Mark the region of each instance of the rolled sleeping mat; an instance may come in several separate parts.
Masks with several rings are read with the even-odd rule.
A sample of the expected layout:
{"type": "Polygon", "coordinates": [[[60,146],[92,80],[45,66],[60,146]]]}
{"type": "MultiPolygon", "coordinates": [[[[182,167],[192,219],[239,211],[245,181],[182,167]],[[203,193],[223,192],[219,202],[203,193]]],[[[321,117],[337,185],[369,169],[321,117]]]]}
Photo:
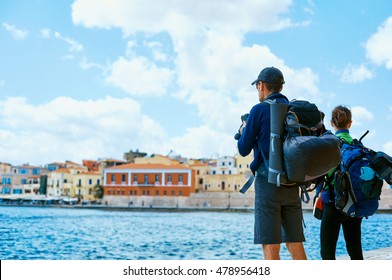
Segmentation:
{"type": "Polygon", "coordinates": [[[381,177],[390,185],[392,185],[392,157],[383,152],[376,152],[374,156],[372,157],[371,162],[371,166],[376,173],[381,177]]]}
{"type": "Polygon", "coordinates": [[[340,147],[340,143],[337,137],[331,131],[327,131],[319,137],[315,136],[310,136],[288,137],[285,141],[283,145],[285,169],[287,173],[287,177],[290,181],[299,182],[307,182],[326,174],[333,168],[339,165],[341,160],[340,147]]]}
{"type": "Polygon", "coordinates": [[[271,103],[270,106],[271,117],[270,120],[270,130],[271,128],[270,137],[269,162],[268,179],[269,183],[277,184],[278,187],[288,181],[284,171],[283,152],[283,141],[285,126],[285,121],[288,105],[283,103],[271,103]]]}

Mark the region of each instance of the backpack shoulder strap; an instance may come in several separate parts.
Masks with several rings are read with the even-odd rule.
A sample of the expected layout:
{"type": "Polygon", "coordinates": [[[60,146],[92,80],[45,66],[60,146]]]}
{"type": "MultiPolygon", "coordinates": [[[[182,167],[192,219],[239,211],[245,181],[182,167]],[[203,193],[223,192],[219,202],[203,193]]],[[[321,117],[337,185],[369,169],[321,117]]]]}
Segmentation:
{"type": "Polygon", "coordinates": [[[267,99],[269,98],[265,99],[261,102],[268,104],[269,105],[277,103],[279,103],[275,100],[277,99],[267,99]]]}

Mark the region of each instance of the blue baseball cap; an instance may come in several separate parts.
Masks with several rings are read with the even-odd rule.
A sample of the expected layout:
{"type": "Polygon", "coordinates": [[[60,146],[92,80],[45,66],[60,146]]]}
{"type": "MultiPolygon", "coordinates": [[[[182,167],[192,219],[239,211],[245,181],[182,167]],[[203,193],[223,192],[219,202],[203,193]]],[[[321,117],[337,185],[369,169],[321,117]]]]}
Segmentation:
{"type": "Polygon", "coordinates": [[[285,83],[284,78],[282,72],[278,69],[274,67],[266,67],[268,68],[264,68],[260,73],[258,77],[252,84],[253,85],[260,81],[262,82],[269,83],[280,83],[281,81],[276,78],[281,78],[283,82],[283,84],[285,83]]]}

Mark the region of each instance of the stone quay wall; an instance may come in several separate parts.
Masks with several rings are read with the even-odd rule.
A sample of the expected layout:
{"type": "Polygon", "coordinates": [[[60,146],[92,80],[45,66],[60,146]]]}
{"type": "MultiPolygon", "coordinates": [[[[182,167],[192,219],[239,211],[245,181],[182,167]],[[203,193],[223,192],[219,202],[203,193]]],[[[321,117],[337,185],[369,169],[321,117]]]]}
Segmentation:
{"type": "MultiPolygon", "coordinates": [[[[187,197],[154,196],[105,196],[103,200],[104,205],[119,207],[155,208],[180,208],[221,209],[254,209],[254,191],[249,191],[244,194],[237,192],[204,192],[194,193],[187,197]]],[[[389,185],[384,184],[380,201],[379,210],[392,210],[392,189],[389,185]]],[[[313,209],[313,199],[316,192],[313,191],[309,193],[310,199],[309,203],[303,203],[303,209],[313,209]]]]}

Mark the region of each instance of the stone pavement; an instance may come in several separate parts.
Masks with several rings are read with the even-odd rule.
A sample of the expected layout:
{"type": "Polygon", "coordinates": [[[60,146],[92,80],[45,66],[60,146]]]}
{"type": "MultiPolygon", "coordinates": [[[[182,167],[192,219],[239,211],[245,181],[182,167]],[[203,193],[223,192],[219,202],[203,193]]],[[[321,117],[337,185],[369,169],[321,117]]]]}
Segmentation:
{"type": "MultiPolygon", "coordinates": [[[[374,250],[368,251],[364,251],[363,253],[365,261],[366,260],[392,260],[392,247],[385,247],[387,248],[382,248],[374,250]]],[[[341,256],[337,256],[337,259],[340,260],[348,260],[350,259],[348,255],[343,255],[341,256]]]]}

